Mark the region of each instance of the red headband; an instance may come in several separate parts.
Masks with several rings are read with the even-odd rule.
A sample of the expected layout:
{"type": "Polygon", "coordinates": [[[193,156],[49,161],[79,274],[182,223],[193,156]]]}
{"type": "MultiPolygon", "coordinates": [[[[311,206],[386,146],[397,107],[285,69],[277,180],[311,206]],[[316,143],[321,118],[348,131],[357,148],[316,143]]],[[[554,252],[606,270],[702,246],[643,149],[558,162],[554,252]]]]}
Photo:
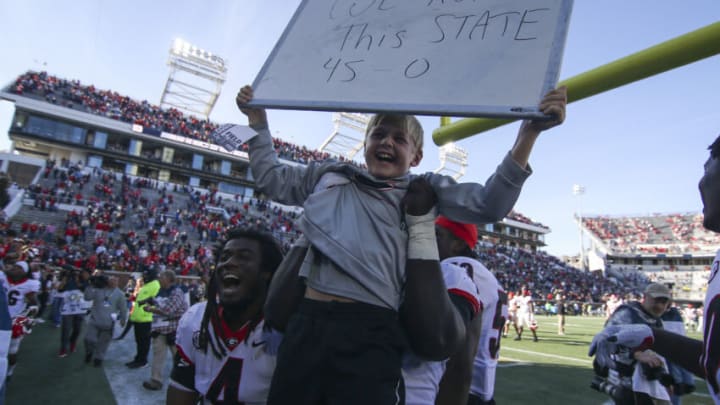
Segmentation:
{"type": "Polygon", "coordinates": [[[436,225],[440,226],[449,230],[454,235],[465,242],[473,250],[478,240],[478,234],[477,227],[472,224],[466,224],[453,221],[443,216],[439,216],[436,220],[436,225]]]}

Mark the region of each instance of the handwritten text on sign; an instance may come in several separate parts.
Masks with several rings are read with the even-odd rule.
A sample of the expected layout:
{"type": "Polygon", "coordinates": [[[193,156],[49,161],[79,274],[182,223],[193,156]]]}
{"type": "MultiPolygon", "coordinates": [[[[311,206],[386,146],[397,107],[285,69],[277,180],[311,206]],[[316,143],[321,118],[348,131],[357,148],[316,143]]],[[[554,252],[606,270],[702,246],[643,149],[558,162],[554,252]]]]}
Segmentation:
{"type": "Polygon", "coordinates": [[[466,106],[535,107],[544,92],[553,87],[556,81],[569,10],[569,0],[506,0],[502,1],[464,0],[354,0],[313,1],[302,4],[255,82],[257,103],[292,103],[309,108],[353,106],[368,109],[398,105],[421,111],[443,106],[462,110],[466,106]]]}

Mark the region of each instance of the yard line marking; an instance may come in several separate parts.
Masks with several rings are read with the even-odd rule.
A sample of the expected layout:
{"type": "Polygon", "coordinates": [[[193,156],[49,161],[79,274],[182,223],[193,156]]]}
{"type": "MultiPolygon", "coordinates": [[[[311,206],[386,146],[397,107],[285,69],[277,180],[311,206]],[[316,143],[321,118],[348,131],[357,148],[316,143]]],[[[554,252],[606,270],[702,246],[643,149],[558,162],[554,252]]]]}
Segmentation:
{"type": "MultiPolygon", "coordinates": [[[[500,356],[499,361],[503,361],[519,363],[532,364],[532,363],[525,360],[503,356],[500,356]]],[[[500,365],[499,362],[498,365],[500,365]]]]}
{"type": "Polygon", "coordinates": [[[525,361],[520,359],[513,358],[504,356],[500,356],[499,361],[496,367],[501,368],[506,368],[524,366],[533,366],[535,363],[525,361]]]}
{"type": "Polygon", "coordinates": [[[513,351],[522,353],[554,358],[584,363],[587,364],[592,364],[592,361],[590,360],[579,359],[575,358],[557,355],[538,352],[533,351],[514,348],[504,346],[500,349],[504,351],[506,350],[513,351]]]}
{"type": "Polygon", "coordinates": [[[533,366],[534,364],[535,363],[521,362],[510,362],[506,363],[501,363],[497,365],[497,368],[509,368],[514,367],[533,366]]]}

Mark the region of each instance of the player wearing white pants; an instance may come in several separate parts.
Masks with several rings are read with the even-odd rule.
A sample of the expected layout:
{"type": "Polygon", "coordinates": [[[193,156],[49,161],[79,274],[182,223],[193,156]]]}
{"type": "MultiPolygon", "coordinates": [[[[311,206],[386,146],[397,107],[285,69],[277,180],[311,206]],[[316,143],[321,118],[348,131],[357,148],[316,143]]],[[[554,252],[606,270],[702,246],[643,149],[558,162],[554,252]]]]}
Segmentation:
{"type": "Polygon", "coordinates": [[[517,336],[514,340],[521,340],[525,327],[529,328],[533,335],[533,339],[536,343],[538,340],[536,332],[537,324],[534,318],[534,304],[531,293],[524,284],[518,297],[516,297],[517,303],[517,314],[516,318],[517,336]]]}

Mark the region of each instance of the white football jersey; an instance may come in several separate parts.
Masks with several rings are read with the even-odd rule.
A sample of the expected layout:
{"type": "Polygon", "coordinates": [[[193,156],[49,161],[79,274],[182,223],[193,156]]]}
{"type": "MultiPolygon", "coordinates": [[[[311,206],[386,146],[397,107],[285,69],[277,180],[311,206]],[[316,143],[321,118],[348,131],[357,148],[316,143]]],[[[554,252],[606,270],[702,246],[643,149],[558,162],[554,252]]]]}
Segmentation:
{"type": "Polygon", "coordinates": [[[29,278],[25,278],[14,283],[11,279],[7,279],[7,297],[10,317],[14,318],[24,311],[27,306],[25,299],[26,295],[33,293],[37,294],[40,290],[40,282],[37,280],[29,278]]]}
{"type": "Polygon", "coordinates": [[[516,297],[517,299],[517,312],[519,315],[522,314],[526,314],[530,313],[531,309],[532,297],[528,295],[526,296],[516,297]]]}
{"type": "Polygon", "coordinates": [[[508,310],[511,315],[515,315],[517,312],[518,307],[519,303],[519,298],[521,298],[517,295],[515,295],[509,300],[508,305],[508,310]]]}
{"type": "Polygon", "coordinates": [[[209,343],[206,353],[199,348],[199,335],[206,302],[194,304],[181,318],[177,329],[176,342],[179,355],[175,362],[170,383],[178,389],[186,391],[196,391],[203,397],[204,403],[225,403],[265,404],[268,396],[271,380],[276,364],[276,356],[266,353],[262,330],[265,321],[260,322],[251,330],[246,326],[233,333],[222,319],[220,325],[209,324],[209,331],[212,340],[216,341],[216,330],[223,330],[224,340],[221,344],[228,351],[222,359],[216,358],[209,343]],[[225,397],[235,397],[231,400],[225,401],[225,397]]]}
{"type": "MultiPolygon", "coordinates": [[[[447,360],[441,361],[424,361],[412,355],[408,355],[404,362],[402,370],[406,394],[406,405],[434,405],[441,379],[445,371],[447,360]]],[[[465,298],[472,307],[475,315],[483,308],[478,295],[478,290],[465,268],[453,263],[454,258],[447,258],[440,263],[446,287],[449,293],[465,298]]]]}
{"type": "Polygon", "coordinates": [[[700,360],[703,367],[706,371],[708,390],[716,404],[720,404],[720,273],[720,252],[719,250],[712,264],[704,305],[704,351],[700,360]]]}

